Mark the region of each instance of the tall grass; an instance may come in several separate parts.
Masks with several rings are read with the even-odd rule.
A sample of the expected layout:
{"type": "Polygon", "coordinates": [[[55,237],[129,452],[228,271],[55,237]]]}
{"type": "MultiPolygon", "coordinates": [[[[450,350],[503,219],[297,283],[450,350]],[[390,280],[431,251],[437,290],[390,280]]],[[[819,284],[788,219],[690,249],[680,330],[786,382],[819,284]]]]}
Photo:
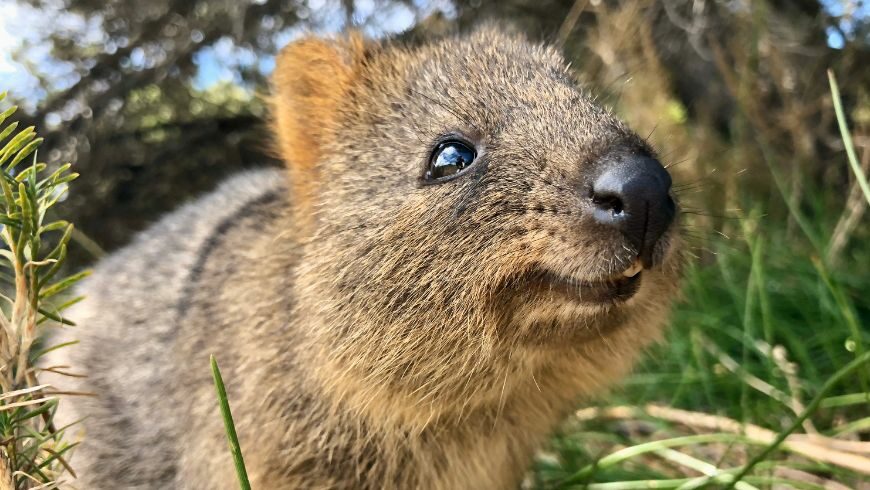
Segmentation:
{"type": "MultiPolygon", "coordinates": [[[[782,243],[782,230],[756,231],[740,245],[723,239],[714,242],[719,259],[714,267],[692,266],[666,345],[656,349],[619,392],[612,396],[605,407],[581,410],[554,440],[552,449],[536,463],[536,482],[542,489],[588,483],[590,488],[691,488],[703,474],[733,475],[782,433],[785,443],[769,454],[743,479],[755,488],[784,483],[799,488],[822,488],[825,483],[840,482],[842,488],[855,488],[870,475],[870,443],[864,442],[870,427],[870,406],[867,317],[870,312],[870,297],[859,292],[867,280],[866,269],[827,270],[804,244],[782,243]],[[628,450],[631,457],[610,463],[608,455],[628,450]],[[677,452],[665,441],[684,438],[677,452]],[[641,446],[649,450],[632,452],[641,446]]],[[[729,481],[719,476],[704,485],[729,481]]],[[[870,256],[862,255],[861,263],[870,264],[870,256]]]]}
{"type": "Polygon", "coordinates": [[[535,484],[541,488],[583,486],[604,489],[653,488],[690,488],[734,485],[731,477],[739,473],[745,483],[735,488],[769,488],[775,484],[798,488],[857,488],[870,477],[870,443],[865,442],[870,428],[870,363],[868,321],[870,314],[870,295],[865,294],[870,249],[855,253],[855,263],[829,270],[810,244],[786,240],[784,226],[765,226],[755,217],[744,218],[749,232],[738,242],[721,237],[712,243],[717,259],[713,266],[692,265],[688,273],[682,303],[678,306],[667,342],[650,353],[648,359],[604,407],[580,410],[554,440],[551,449],[536,462],[535,484]],[[766,445],[772,449],[756,461],[766,445]],[[751,471],[741,471],[751,461],[751,471]]]}
{"type": "MultiPolygon", "coordinates": [[[[603,5],[596,12],[598,25],[586,37],[591,50],[615,49],[616,54],[585,66],[594,84],[626,72],[643,83],[626,82],[612,102],[635,127],[660,127],[651,139],[670,156],[683,154],[688,162],[675,169],[679,179],[690,184],[677,188],[686,210],[689,246],[696,256],[686,274],[682,299],[675,311],[667,341],[653,349],[632,377],[598,406],[580,409],[539,456],[527,486],[539,488],[631,489],[636,488],[778,488],[837,489],[870,488],[870,317],[870,249],[866,245],[870,232],[866,224],[868,150],[859,156],[846,122],[850,107],[844,107],[832,73],[828,100],[801,100],[798,90],[776,94],[797,114],[813,104],[826,107],[841,132],[843,151],[829,162],[812,161],[813,153],[784,142],[814,141],[818,128],[768,109],[754,88],[762,86],[758,44],[766,33],[763,8],[735,21],[734,46],[718,46],[711,40],[713,57],[737,106],[727,137],[718,135],[702,113],[690,121],[673,96],[673,85],[661,72],[656,55],[642,46],[653,41],[644,24],[643,2],[626,2],[612,8],[603,5]],[[852,179],[838,188],[809,177],[822,166],[852,179]]],[[[767,38],[765,57],[777,57],[776,43],[767,38]]],[[[771,65],[787,65],[787,59],[765,59],[771,65]]],[[[829,82],[823,72],[814,74],[822,82],[829,82]]]]}

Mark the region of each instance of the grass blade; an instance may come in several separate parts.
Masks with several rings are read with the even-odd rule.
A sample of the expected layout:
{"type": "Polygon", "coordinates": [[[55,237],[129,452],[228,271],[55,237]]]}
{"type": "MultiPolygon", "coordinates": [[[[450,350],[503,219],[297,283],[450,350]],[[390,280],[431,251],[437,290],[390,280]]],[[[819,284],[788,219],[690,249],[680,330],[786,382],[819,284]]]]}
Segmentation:
{"type": "Polygon", "coordinates": [[[234,463],[241,490],[251,490],[240,446],[232,417],[224,384],[214,355],[210,355],[210,361],[221,412],[227,435],[229,447],[233,457],[234,463]]]}
{"type": "Polygon", "coordinates": [[[869,205],[870,203],[870,185],[858,161],[843,109],[838,85],[835,77],[833,71],[829,69],[828,75],[833,103],[839,127],[847,155],[847,158],[851,167],[869,205]]]}
{"type": "Polygon", "coordinates": [[[828,392],[838,383],[843,379],[866,364],[870,359],[870,353],[866,353],[858,357],[834,374],[824,385],[819,392],[806,408],[800,416],[796,418],[788,428],[780,432],[777,438],[762,451],[750,460],[727,486],[724,490],[730,490],[747,475],[758,463],[762,462],[765,458],[782,444],[788,436],[800,427],[804,420],[811,416],[818,408],[828,392]]]}

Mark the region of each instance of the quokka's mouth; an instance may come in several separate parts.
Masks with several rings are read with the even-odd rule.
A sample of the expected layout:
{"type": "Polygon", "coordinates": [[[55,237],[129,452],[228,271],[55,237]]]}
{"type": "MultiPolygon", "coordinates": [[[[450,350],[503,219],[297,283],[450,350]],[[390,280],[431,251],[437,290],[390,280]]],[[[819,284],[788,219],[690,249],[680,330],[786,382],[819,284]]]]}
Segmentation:
{"type": "Polygon", "coordinates": [[[583,303],[600,304],[617,304],[627,301],[635,295],[640,288],[643,267],[638,259],[620,274],[605,278],[593,280],[585,280],[562,276],[547,270],[541,270],[531,273],[528,280],[532,287],[539,290],[543,293],[558,294],[572,297],[576,301],[583,303]]]}

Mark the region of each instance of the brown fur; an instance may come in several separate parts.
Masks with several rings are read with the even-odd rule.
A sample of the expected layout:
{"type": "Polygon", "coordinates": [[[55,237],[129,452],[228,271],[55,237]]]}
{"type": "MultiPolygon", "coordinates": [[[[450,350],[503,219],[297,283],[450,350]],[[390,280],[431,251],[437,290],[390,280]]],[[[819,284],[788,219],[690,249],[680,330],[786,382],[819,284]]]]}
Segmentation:
{"type": "Polygon", "coordinates": [[[680,274],[680,242],[676,228],[667,233],[656,252],[661,264],[643,273],[640,291],[625,304],[582,303],[582,286],[573,294],[544,286],[536,279],[543,270],[578,281],[604,280],[628,268],[637,254],[619,233],[593,221],[583,189],[608,152],[652,154],[646,144],[576,86],[557,52],[486,27],[468,36],[411,47],[365,42],[356,37],[335,41],[304,39],[285,49],[275,70],[274,129],[290,170],[289,186],[273,171],[239,178],[172,215],[100,266],[83,290],[90,298],[74,315],[83,327],[69,334],[82,340],[61,363],[87,367],[92,379],[70,388],[99,392],[100,397],[65,404],[69,419],[86,414],[88,435],[77,458],[85,488],[233,488],[235,482],[206,361],[215,352],[222,365],[254,488],[509,488],[517,486],[537,447],[579,400],[606,388],[627,372],[640,351],[659,337],[680,274]],[[477,145],[481,159],[468,174],[439,186],[419,183],[434,142],[450,133],[460,133],[477,145]]]}
{"type": "Polygon", "coordinates": [[[338,109],[351,86],[358,70],[364,47],[361,36],[354,34],[341,41],[331,42],[316,38],[306,38],[292,44],[282,51],[277,62],[280,66],[273,78],[275,93],[271,101],[275,132],[280,136],[277,140],[281,156],[287,162],[290,169],[297,227],[310,230],[312,214],[311,204],[317,192],[318,182],[317,163],[324,148],[336,137],[335,131],[339,116],[338,109]]]}

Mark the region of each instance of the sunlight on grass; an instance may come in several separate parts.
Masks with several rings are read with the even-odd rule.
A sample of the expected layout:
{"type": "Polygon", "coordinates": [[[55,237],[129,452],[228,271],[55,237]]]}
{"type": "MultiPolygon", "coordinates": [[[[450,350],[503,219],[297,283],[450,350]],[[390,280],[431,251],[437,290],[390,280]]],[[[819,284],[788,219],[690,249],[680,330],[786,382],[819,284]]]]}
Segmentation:
{"type": "MultiPolygon", "coordinates": [[[[810,137],[786,121],[765,119],[768,112],[757,92],[758,38],[736,38],[733,46],[712,46],[712,56],[739,110],[729,123],[728,140],[707,130],[696,120],[666,118],[670,89],[655,69],[657,58],[644,58],[632,37],[618,37],[620,27],[637,12],[598,8],[600,45],[622,47],[615,71],[629,71],[644,83],[629,87],[613,102],[634,125],[667,126],[654,144],[689,154],[690,163],[677,168],[675,190],[682,202],[685,232],[692,258],[683,285],[683,299],[675,309],[667,341],[653,349],[634,374],[597,406],[580,409],[538,457],[525,488],[585,488],[598,490],[723,488],[750,489],[782,488],[847,490],[859,487],[870,479],[870,362],[868,320],[870,316],[870,295],[866,295],[870,248],[858,245],[869,237],[861,224],[870,196],[866,178],[867,158],[859,159],[832,71],[828,75],[832,93],[827,108],[842,135],[843,157],[829,162],[851,178],[846,195],[803,177],[792,147],[781,144],[784,133],[793,141],[810,137]]],[[[757,32],[768,12],[760,10],[745,20],[747,32],[757,32]]],[[[796,108],[809,101],[794,100],[796,108]]]]}

